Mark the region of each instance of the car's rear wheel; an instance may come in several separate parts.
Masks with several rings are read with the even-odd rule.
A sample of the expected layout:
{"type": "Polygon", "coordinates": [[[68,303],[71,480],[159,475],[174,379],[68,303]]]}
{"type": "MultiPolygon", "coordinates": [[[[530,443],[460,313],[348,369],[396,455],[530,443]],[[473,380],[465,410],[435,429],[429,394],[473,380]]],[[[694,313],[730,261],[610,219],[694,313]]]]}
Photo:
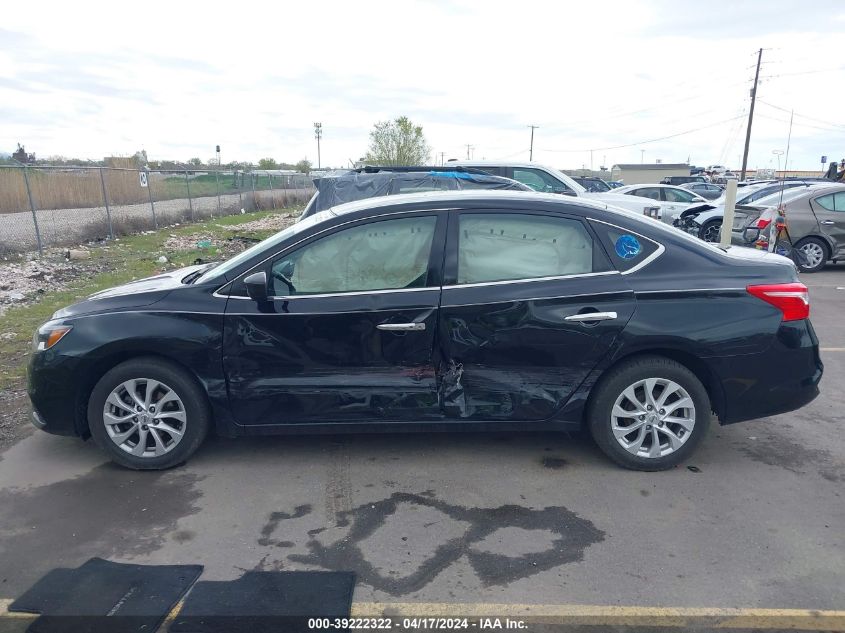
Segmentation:
{"type": "Polygon", "coordinates": [[[623,363],[610,371],[601,381],[591,396],[588,417],[591,432],[599,447],[613,460],[624,467],[636,470],[653,471],[668,469],[683,461],[689,456],[706,433],[711,417],[710,401],[705,388],[694,374],[680,363],[663,357],[651,356],[637,358],[623,363]]]}
{"type": "Polygon", "coordinates": [[[195,452],[206,436],[210,423],[208,406],[202,389],[190,375],[179,367],[157,359],[142,358],[130,360],[115,367],[105,374],[93,389],[88,406],[89,429],[94,440],[115,462],[132,469],[165,469],[184,462],[195,452]]]}
{"type": "Polygon", "coordinates": [[[712,243],[718,243],[720,240],[720,233],[722,224],[722,220],[709,220],[700,228],[699,235],[700,239],[712,243]]]}
{"type": "Polygon", "coordinates": [[[813,273],[822,269],[829,258],[828,249],[824,241],[815,237],[808,237],[799,241],[795,247],[803,255],[798,265],[800,272],[813,273]]]}

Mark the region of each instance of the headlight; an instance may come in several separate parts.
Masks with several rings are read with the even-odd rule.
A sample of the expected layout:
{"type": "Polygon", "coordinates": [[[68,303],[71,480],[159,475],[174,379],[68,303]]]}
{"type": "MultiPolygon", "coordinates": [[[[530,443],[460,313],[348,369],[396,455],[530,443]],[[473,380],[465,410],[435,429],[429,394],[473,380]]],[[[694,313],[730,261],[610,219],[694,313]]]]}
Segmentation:
{"type": "Polygon", "coordinates": [[[71,331],[72,326],[58,323],[48,322],[41,326],[36,332],[33,338],[33,351],[44,351],[49,349],[56,345],[63,337],[71,331]]]}

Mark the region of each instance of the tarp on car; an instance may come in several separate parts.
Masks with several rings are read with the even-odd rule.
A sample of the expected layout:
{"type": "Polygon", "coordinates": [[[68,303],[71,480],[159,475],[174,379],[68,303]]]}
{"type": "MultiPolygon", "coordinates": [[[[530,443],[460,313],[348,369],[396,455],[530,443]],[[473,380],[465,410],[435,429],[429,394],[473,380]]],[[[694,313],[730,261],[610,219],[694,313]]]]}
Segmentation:
{"type": "Polygon", "coordinates": [[[314,179],[317,192],[301,217],[306,217],[341,204],[376,197],[406,193],[416,193],[430,191],[470,190],[474,189],[497,190],[525,190],[524,186],[515,181],[501,177],[458,170],[450,171],[433,170],[414,172],[391,172],[363,173],[354,171],[335,173],[314,179]]]}

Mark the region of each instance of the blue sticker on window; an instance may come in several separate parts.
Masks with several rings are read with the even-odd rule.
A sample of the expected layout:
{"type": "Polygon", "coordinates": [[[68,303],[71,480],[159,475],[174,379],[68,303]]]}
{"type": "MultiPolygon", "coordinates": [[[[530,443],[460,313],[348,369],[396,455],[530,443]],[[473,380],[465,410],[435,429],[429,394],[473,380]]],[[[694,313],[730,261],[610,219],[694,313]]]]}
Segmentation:
{"type": "Polygon", "coordinates": [[[627,260],[632,259],[639,255],[642,249],[641,245],[638,239],[632,235],[626,234],[618,238],[615,243],[615,250],[617,255],[621,258],[627,260]]]}

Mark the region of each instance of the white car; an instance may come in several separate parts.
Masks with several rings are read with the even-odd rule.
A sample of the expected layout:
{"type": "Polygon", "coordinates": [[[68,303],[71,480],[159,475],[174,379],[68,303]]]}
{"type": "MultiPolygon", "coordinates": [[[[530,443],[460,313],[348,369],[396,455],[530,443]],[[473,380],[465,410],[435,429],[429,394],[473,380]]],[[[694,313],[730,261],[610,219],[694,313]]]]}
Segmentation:
{"type": "Polygon", "coordinates": [[[616,189],[614,193],[619,193],[652,199],[660,206],[656,217],[670,224],[684,211],[692,204],[708,203],[707,199],[689,190],[677,186],[661,184],[638,184],[624,186],[616,189]]]}
{"type": "Polygon", "coordinates": [[[589,192],[567,175],[556,169],[535,163],[502,162],[492,161],[449,161],[449,165],[468,167],[479,169],[491,174],[507,177],[520,182],[539,192],[555,193],[597,201],[613,207],[650,217],[657,217],[660,205],[654,200],[617,193],[619,189],[608,192],[589,192]]]}

